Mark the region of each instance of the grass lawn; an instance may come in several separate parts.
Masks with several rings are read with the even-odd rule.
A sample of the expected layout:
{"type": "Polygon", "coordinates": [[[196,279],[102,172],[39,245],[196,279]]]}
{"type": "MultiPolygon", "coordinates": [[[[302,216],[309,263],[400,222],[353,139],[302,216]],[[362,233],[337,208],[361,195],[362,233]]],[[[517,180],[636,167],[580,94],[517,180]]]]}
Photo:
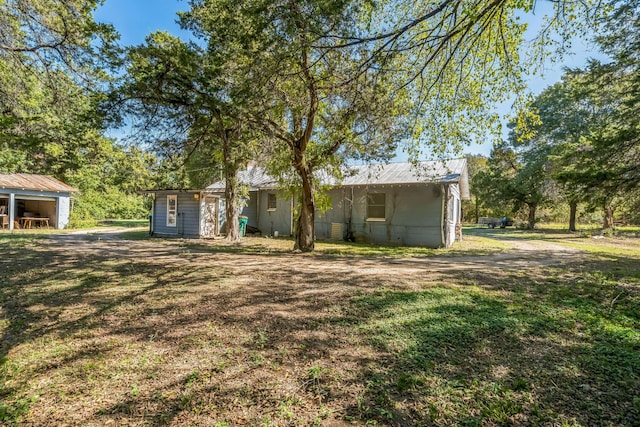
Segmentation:
{"type": "MultiPolygon", "coordinates": [[[[307,255],[330,257],[363,257],[394,258],[444,256],[477,256],[494,254],[510,248],[509,244],[487,237],[476,235],[469,235],[464,237],[462,242],[458,242],[450,248],[430,249],[432,248],[389,246],[360,243],[321,241],[315,242],[315,251],[307,255]]],[[[289,253],[295,244],[292,238],[281,238],[275,239],[262,237],[256,238],[246,237],[238,244],[228,244],[220,240],[201,240],[185,241],[184,244],[189,248],[213,252],[246,253],[289,253]]],[[[148,238],[148,234],[139,233],[137,238],[144,239],[148,238]]],[[[129,237],[136,238],[132,233],[129,237]]]]}
{"type": "Polygon", "coordinates": [[[640,238],[598,239],[542,234],[538,240],[584,251],[558,263],[534,262],[496,268],[492,259],[527,260],[527,255],[505,250],[513,240],[538,241],[529,235],[498,230],[499,235],[479,232],[451,250],[425,250],[319,243],[317,254],[290,254],[290,240],[246,239],[242,245],[146,238],[143,232],[129,232],[116,239],[92,235],[69,237],[54,235],[0,234],[3,251],[0,264],[0,425],[195,425],[218,426],[255,425],[503,426],[514,425],[571,426],[640,426],[640,238]]]}

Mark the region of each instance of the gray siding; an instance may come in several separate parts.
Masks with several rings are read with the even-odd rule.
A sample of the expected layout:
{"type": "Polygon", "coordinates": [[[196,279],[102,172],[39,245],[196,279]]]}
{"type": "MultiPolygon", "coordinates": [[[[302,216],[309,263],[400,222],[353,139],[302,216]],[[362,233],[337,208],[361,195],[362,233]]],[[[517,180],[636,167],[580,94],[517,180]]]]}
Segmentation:
{"type": "Polygon", "coordinates": [[[157,194],[155,199],[153,217],[153,226],[154,234],[163,235],[168,235],[177,236],[178,232],[177,227],[166,227],[167,194],[157,194]]]}
{"type": "Polygon", "coordinates": [[[246,202],[246,206],[242,210],[241,215],[248,217],[248,226],[259,228],[258,225],[258,199],[257,201],[258,191],[249,191],[249,198],[246,202]]]}
{"type": "Polygon", "coordinates": [[[351,187],[331,190],[329,194],[332,199],[332,209],[317,216],[316,237],[320,239],[330,238],[331,222],[341,222],[345,224],[343,228],[346,234],[349,218],[351,214],[351,229],[355,236],[356,241],[409,246],[439,247],[443,245],[442,238],[442,193],[440,185],[418,185],[386,186],[353,187],[353,192],[351,187]],[[375,221],[367,220],[367,193],[385,193],[385,221],[375,221]],[[347,199],[353,199],[353,206],[351,207],[347,199]]]}
{"type": "Polygon", "coordinates": [[[346,237],[349,215],[350,203],[347,199],[351,200],[351,188],[336,188],[328,191],[327,194],[331,203],[331,208],[323,212],[316,212],[315,231],[317,239],[329,239],[331,236],[332,223],[342,223],[343,238],[346,237]]]}
{"type": "Polygon", "coordinates": [[[200,200],[196,200],[193,193],[183,193],[179,192],[173,193],[156,193],[153,216],[154,228],[154,234],[162,236],[191,237],[190,238],[199,237],[199,228],[200,222],[199,218],[200,200]],[[176,227],[168,227],[166,223],[167,205],[167,195],[177,195],[177,222],[176,227]]]}
{"type": "Polygon", "coordinates": [[[280,236],[287,236],[292,234],[291,223],[291,200],[285,198],[284,194],[275,190],[260,190],[258,193],[258,201],[257,205],[258,217],[258,227],[261,231],[263,235],[273,235],[276,230],[280,236]],[[276,209],[272,211],[267,209],[268,193],[276,193],[276,209]]]}
{"type": "MultiPolygon", "coordinates": [[[[246,206],[242,208],[240,215],[248,217],[248,221],[247,225],[250,226],[259,228],[257,224],[258,224],[258,210],[257,206],[258,202],[257,197],[258,191],[249,191],[249,198],[245,202],[246,206]]],[[[226,221],[226,201],[224,198],[224,193],[219,193],[221,198],[220,212],[221,218],[220,224],[221,224],[220,231],[223,235],[227,232],[226,221]]]]}
{"type": "MultiPolygon", "coordinates": [[[[316,239],[327,239],[331,237],[332,223],[342,224],[343,239],[350,227],[357,241],[406,246],[443,247],[443,186],[439,184],[420,185],[388,185],[335,188],[328,192],[331,202],[331,208],[324,212],[316,212],[316,239]],[[385,193],[385,220],[367,220],[367,197],[368,193],[385,193]]],[[[153,216],[155,234],[162,236],[191,237],[199,237],[199,211],[200,201],[194,199],[193,193],[176,193],[164,192],[156,194],[153,216]],[[177,227],[166,227],[167,194],[177,194],[178,222],[177,227]]],[[[282,236],[291,235],[291,200],[285,198],[284,193],[274,190],[250,191],[250,197],[241,213],[248,217],[248,224],[258,228],[265,235],[273,235],[276,230],[282,236]],[[268,210],[268,196],[271,192],[276,194],[276,210],[268,210]]],[[[459,216],[459,207],[458,188],[452,188],[452,198],[450,212],[454,224],[459,216]]],[[[447,232],[452,231],[450,222],[447,232]]],[[[221,214],[225,207],[221,206],[221,214]]]]}

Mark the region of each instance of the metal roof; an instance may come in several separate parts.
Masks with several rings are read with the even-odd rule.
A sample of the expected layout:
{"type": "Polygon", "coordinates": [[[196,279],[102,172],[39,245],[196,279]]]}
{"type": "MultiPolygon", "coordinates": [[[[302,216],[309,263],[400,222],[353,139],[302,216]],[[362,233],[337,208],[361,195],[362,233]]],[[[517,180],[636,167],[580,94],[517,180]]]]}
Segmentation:
{"type": "MultiPolygon", "coordinates": [[[[238,173],[238,180],[243,184],[249,186],[251,191],[254,191],[260,189],[277,188],[278,184],[276,180],[267,174],[264,168],[252,166],[245,170],[238,173]]],[[[210,192],[224,192],[225,188],[225,180],[221,180],[212,184],[205,188],[205,191],[210,192]]]]}
{"type": "Polygon", "coordinates": [[[63,192],[67,193],[74,192],[78,192],[78,190],[52,177],[44,175],[18,173],[20,174],[0,174],[0,189],[10,189],[36,191],[57,192],[63,192]]]}
{"type": "Polygon", "coordinates": [[[454,159],[456,160],[436,161],[426,161],[415,164],[411,163],[394,163],[374,165],[367,165],[351,166],[345,171],[342,185],[346,186],[367,185],[402,184],[427,183],[453,183],[458,182],[466,167],[466,159],[454,159]]]}
{"type": "MultiPolygon", "coordinates": [[[[462,199],[469,199],[469,189],[466,159],[426,161],[415,163],[395,163],[372,165],[359,165],[347,167],[344,171],[344,176],[341,182],[336,181],[335,178],[325,177],[321,180],[326,184],[337,186],[397,185],[404,184],[435,183],[456,183],[460,185],[462,199]]],[[[240,172],[238,177],[240,182],[249,186],[251,190],[277,188],[278,184],[276,180],[267,174],[263,168],[257,167],[252,167],[240,172]]],[[[204,191],[213,192],[223,192],[225,187],[225,180],[220,180],[207,187],[204,191]]]]}

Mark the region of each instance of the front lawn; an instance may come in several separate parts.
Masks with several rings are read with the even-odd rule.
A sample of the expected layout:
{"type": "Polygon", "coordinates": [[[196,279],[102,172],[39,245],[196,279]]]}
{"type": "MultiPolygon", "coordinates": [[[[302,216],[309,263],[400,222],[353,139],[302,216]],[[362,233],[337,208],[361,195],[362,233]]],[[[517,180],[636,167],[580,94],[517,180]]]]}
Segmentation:
{"type": "Polygon", "coordinates": [[[0,425],[306,425],[477,426],[535,425],[558,426],[634,426],[640,423],[640,254],[633,249],[594,253],[588,252],[559,266],[533,262],[527,267],[492,267],[491,256],[500,256],[504,243],[470,239],[470,247],[450,253],[397,252],[396,248],[370,250],[356,245],[318,244],[321,256],[289,254],[290,242],[277,243],[282,249],[247,239],[244,246],[216,247],[215,243],[152,239],[104,238],[96,234],[67,238],[3,234],[0,241],[4,248],[0,263],[0,425]]]}
{"type": "MultiPolygon", "coordinates": [[[[510,244],[486,237],[473,235],[463,236],[463,241],[458,241],[448,248],[440,248],[436,249],[420,247],[388,246],[375,244],[357,243],[338,241],[315,241],[315,251],[307,255],[313,256],[336,257],[358,257],[396,258],[446,256],[477,256],[495,254],[510,248],[510,244]]],[[[241,253],[278,253],[282,254],[291,252],[295,243],[292,238],[243,237],[239,243],[227,243],[222,239],[211,240],[203,239],[190,239],[179,242],[190,249],[214,252],[241,253]]],[[[161,244],[174,244],[176,241],[166,240],[160,240],[161,244]]]]}

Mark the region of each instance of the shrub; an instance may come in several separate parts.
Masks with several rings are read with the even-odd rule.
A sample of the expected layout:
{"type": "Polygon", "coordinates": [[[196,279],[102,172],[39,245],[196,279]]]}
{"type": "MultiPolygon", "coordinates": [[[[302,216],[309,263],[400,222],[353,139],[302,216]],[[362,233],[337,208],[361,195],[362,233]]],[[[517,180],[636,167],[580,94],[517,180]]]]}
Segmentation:
{"type": "Polygon", "coordinates": [[[93,220],[116,219],[145,219],[150,209],[150,202],[141,195],[129,194],[117,189],[110,189],[104,192],[93,190],[89,190],[81,193],[75,201],[73,209],[70,216],[70,225],[83,223],[93,220]]]}

